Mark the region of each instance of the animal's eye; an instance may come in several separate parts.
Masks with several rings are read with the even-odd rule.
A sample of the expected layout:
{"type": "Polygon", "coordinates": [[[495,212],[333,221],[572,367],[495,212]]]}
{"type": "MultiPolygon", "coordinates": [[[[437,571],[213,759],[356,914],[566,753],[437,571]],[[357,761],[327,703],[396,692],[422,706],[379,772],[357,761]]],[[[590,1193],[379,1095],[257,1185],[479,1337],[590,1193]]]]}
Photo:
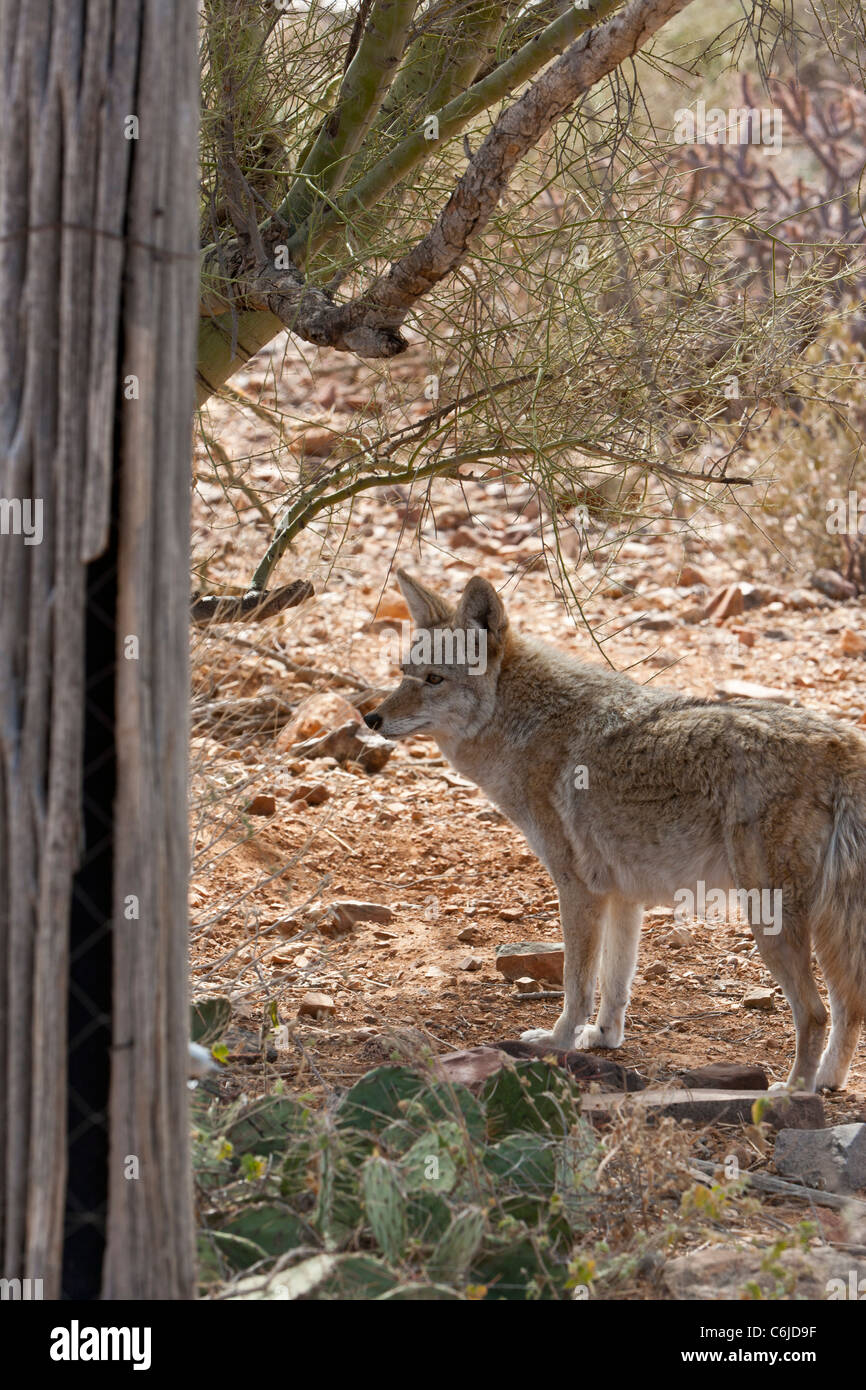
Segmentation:
{"type": "Polygon", "coordinates": [[[444,678],[437,674],[430,672],[426,678],[426,683],[437,685],[442,683],[444,678]]]}

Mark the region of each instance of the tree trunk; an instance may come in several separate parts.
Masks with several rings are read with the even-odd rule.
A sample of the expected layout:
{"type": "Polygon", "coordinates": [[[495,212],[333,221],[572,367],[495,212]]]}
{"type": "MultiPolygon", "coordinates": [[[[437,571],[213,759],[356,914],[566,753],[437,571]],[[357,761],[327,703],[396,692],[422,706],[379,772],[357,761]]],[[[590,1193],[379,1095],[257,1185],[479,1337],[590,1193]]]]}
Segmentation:
{"type": "Polygon", "coordinates": [[[183,1299],[193,1293],[192,1216],[187,1133],[186,825],[189,476],[198,280],[196,5],[167,0],[0,0],[0,579],[0,1154],[0,1244],[4,1277],[42,1279],[44,1296],[183,1299]]]}

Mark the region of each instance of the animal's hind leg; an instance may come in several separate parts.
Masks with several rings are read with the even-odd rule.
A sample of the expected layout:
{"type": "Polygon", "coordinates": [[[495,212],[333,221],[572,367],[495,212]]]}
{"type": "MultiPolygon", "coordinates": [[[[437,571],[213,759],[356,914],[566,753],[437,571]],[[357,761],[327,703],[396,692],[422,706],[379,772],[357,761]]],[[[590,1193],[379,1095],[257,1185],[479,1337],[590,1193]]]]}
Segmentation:
{"type": "Polygon", "coordinates": [[[608,906],[603,939],[600,974],[600,1002],[596,1024],[587,1024],[576,1032],[574,1046],[579,1049],[619,1047],[623,1042],[625,1015],[636,963],[643,912],[642,906],[613,897],[608,906]]]}
{"type": "Polygon", "coordinates": [[[826,1028],[827,1014],[819,994],[811,968],[811,943],[807,920],[802,910],[784,909],[780,930],[775,932],[764,925],[752,923],[752,928],[757,946],[768,969],[782,989],[793,1013],[796,1032],[796,1051],[794,1063],[788,1078],[788,1085],[797,1085],[808,1091],[813,1091],[826,1028]]]}
{"type": "Polygon", "coordinates": [[[819,947],[818,957],[828,988],[830,1002],[831,1028],[827,1046],[820,1059],[816,1083],[818,1087],[836,1090],[844,1088],[852,1058],[857,1046],[864,1017],[864,1000],[858,997],[856,974],[851,961],[839,959],[836,953],[819,947]]]}
{"type": "Polygon", "coordinates": [[[827,1046],[820,1059],[816,1081],[816,1087],[834,1090],[844,1089],[852,1059],[858,1043],[862,1025],[862,1018],[849,1012],[846,1000],[830,990],[831,1029],[827,1046]]]}

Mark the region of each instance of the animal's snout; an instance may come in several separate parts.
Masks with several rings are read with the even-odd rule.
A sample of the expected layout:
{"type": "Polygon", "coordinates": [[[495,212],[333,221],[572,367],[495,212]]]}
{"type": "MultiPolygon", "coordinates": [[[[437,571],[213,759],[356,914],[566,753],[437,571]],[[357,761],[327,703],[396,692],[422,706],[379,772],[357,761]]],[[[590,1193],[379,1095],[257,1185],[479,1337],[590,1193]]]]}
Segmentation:
{"type": "Polygon", "coordinates": [[[373,711],[364,715],[364,723],[372,730],[377,730],[383,725],[383,718],[377,711],[373,711]]]}

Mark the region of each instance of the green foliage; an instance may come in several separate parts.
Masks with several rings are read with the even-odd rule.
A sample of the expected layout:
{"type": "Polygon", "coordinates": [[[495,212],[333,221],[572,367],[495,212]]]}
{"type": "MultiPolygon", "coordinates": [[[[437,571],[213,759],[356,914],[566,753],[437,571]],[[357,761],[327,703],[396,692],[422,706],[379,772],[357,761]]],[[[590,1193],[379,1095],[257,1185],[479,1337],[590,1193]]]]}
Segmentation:
{"type": "Polygon", "coordinates": [[[214,996],[196,1001],[190,1007],[190,1034],[193,1041],[205,1047],[211,1046],[219,1041],[229,1026],[231,1019],[231,1002],[226,996],[214,996]]]}
{"type": "Polygon", "coordinates": [[[329,1112],[315,1112],[301,1101],[277,1093],[239,1108],[194,1099],[196,1181],[204,1196],[199,1247],[202,1290],[230,1284],[230,1297],[325,1299],[509,1299],[566,1297],[578,1254],[566,1210],[576,1191],[591,1201],[596,1164],[575,1165],[574,1154],[595,1153],[594,1133],[579,1116],[579,1098],[566,1074],[539,1062],[519,1063],[485,1086],[479,1098],[464,1087],[434,1081],[405,1066],[381,1066],[360,1079],[329,1112]]]}

